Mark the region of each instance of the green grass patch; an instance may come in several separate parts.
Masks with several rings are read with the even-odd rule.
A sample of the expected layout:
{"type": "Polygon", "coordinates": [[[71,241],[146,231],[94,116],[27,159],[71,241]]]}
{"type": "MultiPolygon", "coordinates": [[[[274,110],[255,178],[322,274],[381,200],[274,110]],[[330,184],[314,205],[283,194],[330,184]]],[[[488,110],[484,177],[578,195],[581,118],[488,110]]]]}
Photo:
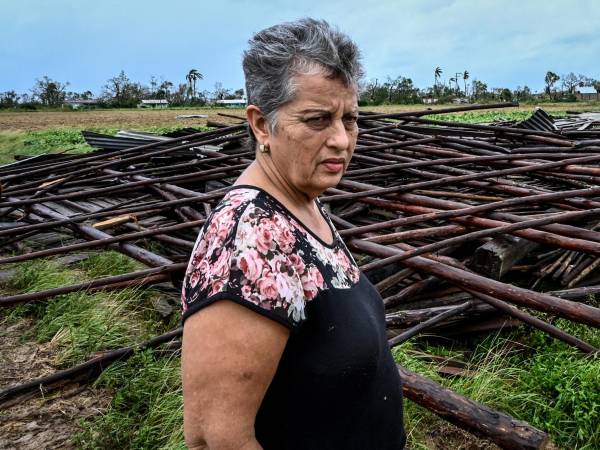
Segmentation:
{"type": "MultiPolygon", "coordinates": [[[[88,145],[81,134],[82,129],[76,128],[57,128],[43,131],[0,131],[0,165],[14,162],[14,156],[18,155],[25,156],[32,156],[51,153],[66,153],[70,154],[85,153],[95,149],[88,145]]],[[[161,134],[173,132],[185,127],[183,126],[152,126],[135,129],[139,131],[161,134]]],[[[91,128],[90,131],[111,135],[115,135],[120,129],[116,128],[91,128]]],[[[211,128],[194,126],[203,132],[211,128]]]]}
{"type": "Polygon", "coordinates": [[[79,130],[69,129],[52,129],[54,130],[24,132],[4,131],[0,132],[0,164],[4,164],[14,162],[14,156],[18,155],[25,156],[32,156],[50,153],[84,153],[93,149],[86,144],[79,130]]]}
{"type": "MultiPolygon", "coordinates": [[[[16,266],[16,272],[7,282],[7,291],[13,293],[23,293],[36,292],[60,287],[81,282],[85,276],[85,272],[74,270],[66,270],[52,260],[44,259],[28,261],[20,263],[16,266]]],[[[45,308],[44,303],[28,303],[9,308],[0,308],[0,318],[12,322],[26,316],[40,317],[44,314],[45,308]]]]}
{"type": "MultiPolygon", "coordinates": [[[[435,370],[436,364],[416,360],[411,354],[418,344],[408,342],[393,351],[396,361],[408,368],[432,379],[472,399],[509,414],[549,433],[551,440],[561,448],[568,449],[593,450],[600,447],[600,358],[587,356],[539,331],[522,331],[503,336],[497,335],[484,338],[466,360],[475,376],[448,378],[439,376],[435,370]],[[526,346],[513,344],[512,339],[525,342],[526,346]]],[[[421,443],[426,440],[426,430],[443,428],[443,421],[427,411],[410,402],[406,402],[406,428],[409,435],[409,443],[415,448],[424,448],[421,443]]],[[[561,319],[555,322],[556,325],[596,346],[600,343],[600,332],[584,325],[574,324],[561,319]]],[[[450,356],[446,350],[425,346],[428,353],[450,356]]]]}
{"type": "Polygon", "coordinates": [[[103,414],[82,424],[84,431],[74,439],[80,449],[111,449],[115,448],[140,449],[182,450],[186,449],[183,437],[183,406],[180,373],[180,362],[178,357],[158,357],[151,351],[145,351],[137,354],[127,361],[114,364],[104,372],[96,382],[96,386],[111,388],[114,392],[114,398],[108,410],[103,414]]]}
{"type": "Polygon", "coordinates": [[[142,270],[146,267],[137,261],[123,254],[113,251],[102,251],[82,261],[78,266],[87,273],[91,278],[95,278],[105,276],[118,275],[127,273],[138,270],[142,270]]]}
{"type": "Polygon", "coordinates": [[[91,293],[82,292],[62,296],[48,302],[43,315],[38,320],[33,331],[40,342],[52,341],[57,347],[56,363],[65,366],[70,366],[88,359],[95,352],[127,346],[140,342],[158,334],[162,331],[161,322],[149,307],[151,291],[143,290],[126,289],[118,291],[91,293]]]}
{"type": "MultiPolygon", "coordinates": [[[[94,352],[131,345],[171,329],[173,323],[165,324],[152,306],[152,297],[158,295],[153,290],[140,288],[105,292],[95,292],[81,291],[59,296],[45,300],[2,310],[5,320],[14,321],[26,316],[37,319],[28,336],[43,342],[52,341],[57,347],[56,363],[63,365],[71,365],[85,360],[94,352]]],[[[80,263],[74,268],[65,267],[50,259],[24,262],[18,265],[16,274],[9,280],[8,287],[19,292],[35,292],[78,283],[104,276],[117,275],[141,268],[141,264],[117,252],[109,251],[94,255],[80,263]]]]}
{"type": "MultiPolygon", "coordinates": [[[[457,113],[433,115],[424,116],[424,118],[435,120],[465,123],[487,123],[511,121],[522,121],[527,119],[532,116],[533,111],[525,111],[519,110],[517,111],[498,110],[494,111],[472,111],[461,113],[457,113]]],[[[555,117],[562,117],[566,116],[566,111],[552,111],[550,114],[555,117]]]]}
{"type": "Polygon", "coordinates": [[[39,259],[20,263],[16,268],[16,273],[12,276],[8,282],[8,287],[23,292],[34,292],[58,287],[79,282],[82,272],[71,270],[66,270],[54,261],[46,259],[39,259]]]}

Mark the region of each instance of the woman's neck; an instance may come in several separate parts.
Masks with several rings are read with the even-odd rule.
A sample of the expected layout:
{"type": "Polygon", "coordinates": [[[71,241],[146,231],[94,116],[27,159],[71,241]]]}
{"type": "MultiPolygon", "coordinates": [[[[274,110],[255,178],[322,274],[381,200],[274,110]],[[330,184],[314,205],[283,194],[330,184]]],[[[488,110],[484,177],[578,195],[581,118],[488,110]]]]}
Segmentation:
{"type": "Polygon", "coordinates": [[[273,165],[265,161],[261,161],[257,159],[243,172],[236,182],[236,184],[248,184],[255,185],[264,189],[275,197],[291,209],[303,210],[309,212],[313,212],[315,207],[314,197],[308,195],[295,187],[279,173],[273,165]]]}

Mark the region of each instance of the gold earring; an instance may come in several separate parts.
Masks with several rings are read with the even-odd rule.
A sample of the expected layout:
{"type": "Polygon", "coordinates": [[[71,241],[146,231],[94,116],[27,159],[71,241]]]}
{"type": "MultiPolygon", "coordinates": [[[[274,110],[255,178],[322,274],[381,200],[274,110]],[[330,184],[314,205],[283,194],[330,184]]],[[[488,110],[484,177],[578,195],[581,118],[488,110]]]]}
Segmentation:
{"type": "Polygon", "coordinates": [[[270,150],[269,144],[260,144],[259,146],[259,150],[263,153],[268,153],[270,150]]]}

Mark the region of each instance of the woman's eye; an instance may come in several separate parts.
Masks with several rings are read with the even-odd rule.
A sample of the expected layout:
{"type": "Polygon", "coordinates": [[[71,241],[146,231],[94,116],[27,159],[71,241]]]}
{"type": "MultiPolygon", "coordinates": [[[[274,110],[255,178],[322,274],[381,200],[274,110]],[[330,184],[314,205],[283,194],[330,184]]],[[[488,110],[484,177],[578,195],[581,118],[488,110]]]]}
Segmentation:
{"type": "Polygon", "coordinates": [[[326,127],[329,123],[329,118],[325,116],[321,116],[317,117],[313,117],[306,119],[306,121],[310,126],[317,127],[326,127]]]}
{"type": "Polygon", "coordinates": [[[343,118],[343,121],[346,128],[352,128],[356,125],[358,118],[357,116],[348,116],[343,118]]]}

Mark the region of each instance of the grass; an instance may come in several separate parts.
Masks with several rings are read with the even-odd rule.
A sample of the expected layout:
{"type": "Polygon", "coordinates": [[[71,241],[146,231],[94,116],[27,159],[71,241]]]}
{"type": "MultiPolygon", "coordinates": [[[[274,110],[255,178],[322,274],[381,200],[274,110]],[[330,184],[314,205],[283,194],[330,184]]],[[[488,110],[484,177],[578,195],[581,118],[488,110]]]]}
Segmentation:
{"type": "MultiPolygon", "coordinates": [[[[179,362],[177,357],[161,357],[151,351],[143,351],[128,360],[114,364],[99,377],[94,386],[108,388],[115,393],[108,411],[96,418],[81,423],[83,431],[74,438],[78,448],[87,449],[137,448],[142,449],[185,449],[182,426],[182,403],[179,362]]],[[[9,311],[0,310],[0,323],[14,322],[24,317],[34,318],[36,323],[25,338],[53,343],[55,351],[54,365],[68,367],[86,360],[96,352],[131,345],[175,328],[178,317],[177,312],[166,324],[150,306],[152,297],[158,295],[150,289],[126,289],[120,291],[95,293],[79,292],[60,296],[41,303],[17,307],[9,311]]],[[[23,292],[34,292],[102,276],[115,275],[139,268],[139,263],[116,252],[109,251],[96,254],[71,267],[65,267],[50,259],[21,263],[7,285],[8,289],[23,292]]]]}
{"type": "MultiPolygon", "coordinates": [[[[32,317],[36,319],[35,324],[26,337],[33,337],[39,342],[52,342],[56,350],[55,363],[60,366],[71,366],[87,359],[95,352],[127,346],[142,341],[173,328],[175,323],[165,324],[151,306],[152,297],[159,295],[150,289],[126,289],[117,291],[95,293],[84,291],[58,296],[41,302],[18,306],[7,311],[1,311],[4,320],[13,322],[24,317],[32,317]]],[[[108,251],[94,255],[72,268],[66,268],[51,260],[41,260],[26,262],[17,266],[17,271],[7,284],[9,289],[21,292],[34,292],[80,282],[103,276],[116,275],[140,268],[139,263],[117,252],[108,251]]]]}
{"type": "MultiPolygon", "coordinates": [[[[32,156],[49,153],[62,153],[75,154],[88,152],[94,149],[86,143],[81,134],[81,129],[77,128],[60,128],[40,131],[0,131],[0,164],[5,164],[14,162],[14,155],[28,156],[32,156]]],[[[162,134],[171,132],[181,128],[181,126],[147,126],[136,129],[142,131],[162,134]]],[[[121,128],[92,128],[88,130],[111,135],[116,134],[121,128]]],[[[207,129],[207,127],[197,127],[196,128],[203,129],[207,129]]]]}
{"type": "Polygon", "coordinates": [[[143,449],[182,450],[186,449],[183,439],[183,407],[180,374],[180,363],[178,357],[159,357],[149,350],[137,354],[126,362],[116,363],[103,373],[94,385],[114,390],[115,394],[108,411],[94,420],[83,423],[84,431],[75,439],[80,449],[111,449],[116,448],[143,449]]]}
{"type": "MultiPolygon", "coordinates": [[[[600,358],[586,356],[539,331],[522,331],[509,334],[488,336],[479,342],[466,361],[475,374],[473,377],[443,378],[435,372],[436,365],[417,360],[411,356],[412,351],[421,345],[411,341],[394,350],[395,360],[408,368],[437,381],[461,394],[523,420],[540,429],[547,431],[555,444],[564,449],[592,450],[600,447],[600,358]]],[[[407,401],[406,415],[407,421],[406,426],[412,448],[418,448],[428,437],[427,430],[443,428],[445,424],[429,412],[407,401]]],[[[565,320],[557,320],[556,325],[596,346],[600,346],[600,332],[579,324],[573,324],[565,320]]],[[[450,356],[445,346],[438,349],[429,346],[425,351],[442,356],[450,356]]]]}
{"type": "MultiPolygon", "coordinates": [[[[521,111],[523,110],[513,111],[497,110],[495,111],[478,111],[461,113],[445,114],[433,115],[425,116],[425,118],[443,121],[452,121],[466,123],[488,123],[502,121],[523,121],[531,116],[531,111],[521,111]]],[[[564,113],[559,113],[558,115],[564,116],[564,113]]]]}

